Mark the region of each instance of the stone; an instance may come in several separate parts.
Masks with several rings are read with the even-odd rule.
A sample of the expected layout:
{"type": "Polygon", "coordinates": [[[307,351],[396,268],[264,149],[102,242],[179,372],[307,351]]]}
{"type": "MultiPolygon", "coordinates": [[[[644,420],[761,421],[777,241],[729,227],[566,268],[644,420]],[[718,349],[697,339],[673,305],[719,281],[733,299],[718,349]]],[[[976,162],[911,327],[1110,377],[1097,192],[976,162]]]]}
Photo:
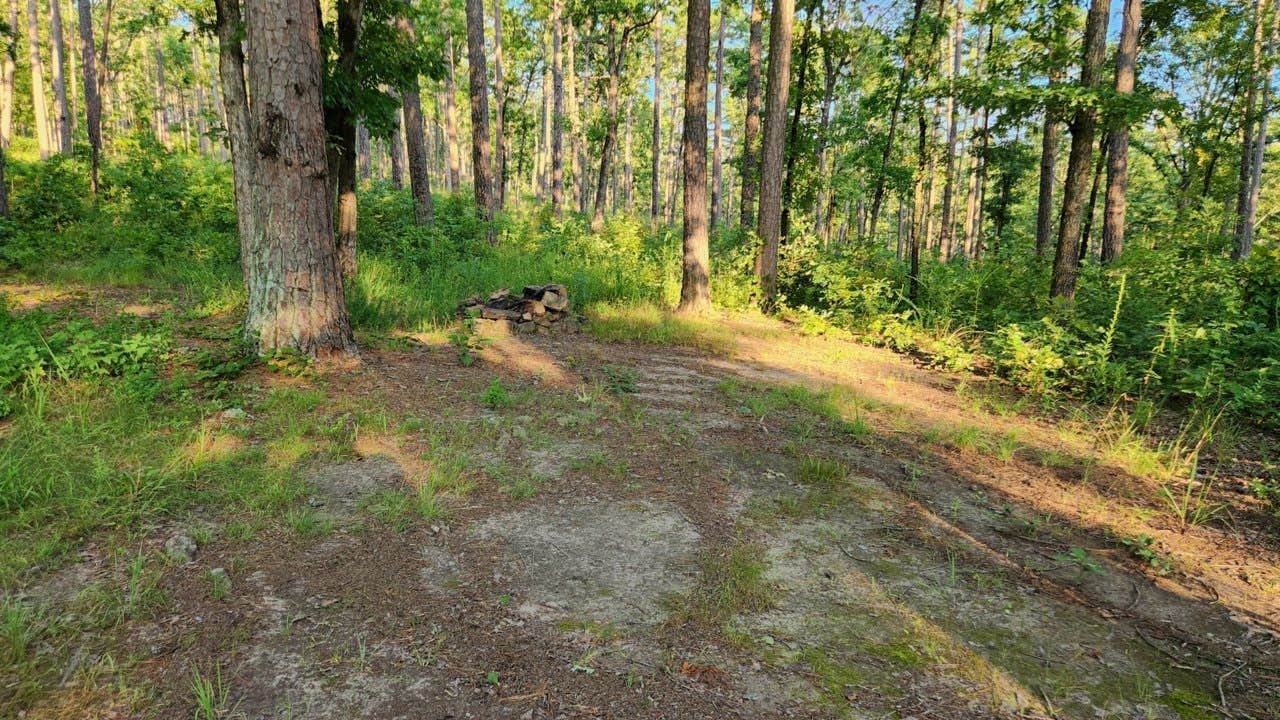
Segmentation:
{"type": "Polygon", "coordinates": [[[194,557],[198,549],[198,546],[194,539],[185,533],[177,533],[169,538],[164,545],[164,549],[167,556],[171,559],[178,562],[190,562],[194,557]]]}
{"type": "Polygon", "coordinates": [[[564,311],[568,309],[569,303],[567,296],[558,292],[547,290],[542,297],[541,302],[547,309],[551,310],[564,311]]]}

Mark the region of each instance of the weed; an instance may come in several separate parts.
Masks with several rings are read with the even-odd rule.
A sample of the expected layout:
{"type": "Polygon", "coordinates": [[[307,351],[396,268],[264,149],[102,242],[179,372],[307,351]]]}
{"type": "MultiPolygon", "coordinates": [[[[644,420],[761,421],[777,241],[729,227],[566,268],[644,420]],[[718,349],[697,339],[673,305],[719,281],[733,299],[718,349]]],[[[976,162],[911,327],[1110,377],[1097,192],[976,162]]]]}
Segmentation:
{"type": "Polygon", "coordinates": [[[1160,550],[1154,538],[1145,534],[1122,538],[1121,542],[1129,551],[1132,556],[1144,562],[1159,575],[1168,575],[1172,570],[1172,564],[1168,555],[1160,550]]]}
{"type": "Polygon", "coordinates": [[[315,537],[329,534],[333,528],[332,519],[308,506],[302,506],[290,510],[285,517],[285,522],[295,534],[301,537],[315,537]]]}
{"type": "Polygon", "coordinates": [[[473,318],[465,318],[457,328],[448,335],[449,342],[457,351],[459,363],[464,366],[471,366],[476,362],[480,354],[492,340],[476,333],[475,322],[473,318]]]}
{"type": "Polygon", "coordinates": [[[235,708],[228,708],[230,689],[223,677],[220,666],[215,666],[215,672],[212,678],[202,674],[198,668],[192,667],[190,685],[194,697],[196,709],[194,714],[195,720],[219,720],[229,715],[235,708]]]}
{"type": "Polygon", "coordinates": [[[1065,554],[1060,553],[1053,556],[1054,559],[1066,565],[1070,565],[1089,572],[1102,574],[1102,570],[1098,563],[1091,558],[1088,552],[1084,548],[1072,546],[1065,554]]]}
{"type": "Polygon", "coordinates": [[[512,396],[503,386],[499,378],[494,377],[486,388],[481,394],[480,399],[481,404],[485,407],[494,410],[504,409],[516,405],[515,400],[512,396]]]}
{"type": "Polygon", "coordinates": [[[637,389],[637,382],[640,377],[639,371],[629,367],[609,365],[605,364],[601,368],[606,377],[605,387],[610,393],[617,394],[634,393],[637,389]]]}
{"type": "Polygon", "coordinates": [[[697,585],[679,597],[672,599],[668,606],[669,611],[668,624],[675,626],[690,623],[716,628],[740,613],[761,611],[773,606],[773,590],[763,577],[768,567],[762,545],[738,541],[725,551],[708,553],[701,561],[701,574],[697,585]]]}

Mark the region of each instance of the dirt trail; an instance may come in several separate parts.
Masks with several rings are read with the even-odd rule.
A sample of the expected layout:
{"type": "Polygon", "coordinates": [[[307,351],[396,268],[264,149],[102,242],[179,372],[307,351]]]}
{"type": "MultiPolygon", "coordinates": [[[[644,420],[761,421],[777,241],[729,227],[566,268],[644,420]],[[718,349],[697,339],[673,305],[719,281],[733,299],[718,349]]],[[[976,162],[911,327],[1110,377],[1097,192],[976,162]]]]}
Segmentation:
{"type": "MultiPolygon", "coordinates": [[[[332,528],[311,538],[269,528],[246,542],[218,537],[164,578],[173,602],[153,620],[128,626],[111,650],[138,660],[132,675],[151,687],[145,717],[191,717],[190,668],[220,668],[229,690],[229,716],[252,718],[760,718],[805,717],[1280,718],[1280,558],[1218,524],[1176,532],[1159,513],[1141,511],[1141,482],[1085,456],[1091,449],[1053,433],[1047,422],[986,412],[956,391],[962,379],[917,367],[902,357],[842,341],[800,337],[764,321],[725,320],[741,324],[737,348],[726,354],[596,342],[584,336],[526,336],[500,341],[476,367],[462,368],[449,348],[418,346],[406,351],[368,351],[360,371],[319,382],[331,397],[373,396],[399,416],[421,419],[423,435],[367,438],[360,459],[309,468],[310,504],[332,528]],[[432,447],[427,430],[470,446],[476,488],[453,502],[447,519],[393,526],[374,517],[369,504],[384,491],[410,487],[432,447]],[[1154,537],[1178,569],[1160,577],[1125,552],[1118,539],[1140,533],[1154,537]],[[1006,460],[937,430],[962,426],[996,437],[1017,430],[1020,445],[1006,460]],[[506,407],[486,410],[477,400],[496,375],[516,398],[506,407]],[[231,590],[224,598],[209,597],[209,569],[228,568],[231,590]],[[1051,453],[1072,459],[1064,465],[1036,462],[1051,453]],[[765,599],[739,604],[752,591],[765,599]]],[[[73,691],[63,689],[28,716],[56,716],[73,691]]]]}

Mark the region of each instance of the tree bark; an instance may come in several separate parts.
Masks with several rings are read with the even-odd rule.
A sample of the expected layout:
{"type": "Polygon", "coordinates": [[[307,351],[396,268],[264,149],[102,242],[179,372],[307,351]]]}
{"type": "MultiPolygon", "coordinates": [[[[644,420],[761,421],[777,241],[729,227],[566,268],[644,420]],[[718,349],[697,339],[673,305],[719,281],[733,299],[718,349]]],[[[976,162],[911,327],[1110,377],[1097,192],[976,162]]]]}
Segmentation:
{"type": "Polygon", "coordinates": [[[40,53],[37,7],[36,0],[27,0],[27,19],[32,97],[36,135],[41,159],[49,159],[54,149],[50,131],[48,113],[44,91],[43,65],[40,53]]]}
{"type": "Polygon", "coordinates": [[[219,41],[219,74],[227,126],[227,137],[231,151],[234,193],[237,209],[237,224],[240,237],[240,258],[245,282],[249,279],[250,243],[256,234],[256,219],[258,215],[253,188],[256,160],[251,133],[251,120],[245,81],[245,59],[242,38],[242,15],[240,0],[215,0],[217,34],[219,41]]]}
{"type": "MultiPolygon", "coordinates": [[[[502,20],[504,0],[493,0],[494,49],[494,97],[495,101],[494,124],[495,145],[494,150],[494,194],[493,201],[495,210],[501,211],[505,204],[507,171],[506,163],[505,116],[506,95],[503,63],[502,20]]],[[[406,122],[408,113],[406,109],[406,122]]]]}
{"type": "MultiPolygon", "coordinates": [[[[1265,60],[1258,55],[1256,42],[1252,77],[1250,83],[1249,112],[1246,116],[1245,142],[1243,146],[1240,190],[1238,198],[1238,217],[1236,229],[1236,242],[1231,255],[1236,260],[1246,260],[1251,253],[1254,237],[1261,182],[1262,169],[1267,141],[1267,126],[1272,94],[1271,63],[1280,34],[1280,8],[1273,12],[1273,21],[1270,38],[1265,49],[1265,60]],[[1262,85],[1261,98],[1256,115],[1252,110],[1258,84],[1262,85]]],[[[1259,2],[1257,24],[1261,29],[1266,3],[1259,2]]]]}
{"type": "Polygon", "coordinates": [[[790,237],[791,210],[794,184],[794,170],[797,159],[796,149],[798,145],[800,125],[803,115],[804,104],[813,37],[812,27],[813,11],[806,13],[798,61],[799,69],[798,76],[793,83],[795,88],[795,104],[789,128],[786,146],[789,150],[786,154],[780,233],[781,237],[790,237]]]}
{"type": "Polygon", "coordinates": [[[8,21],[11,31],[7,36],[4,51],[3,66],[0,70],[0,148],[8,149],[13,133],[13,109],[15,97],[15,85],[18,31],[18,0],[8,0],[8,21]]]}
{"type": "Polygon", "coordinates": [[[7,181],[5,175],[6,153],[7,148],[5,144],[0,143],[0,218],[8,218],[10,214],[9,206],[7,181]]]}
{"type": "MultiPolygon", "coordinates": [[[[1101,259],[1105,264],[1119,257],[1123,249],[1127,203],[1129,138],[1130,132],[1130,121],[1125,112],[1121,111],[1112,119],[1110,132],[1101,259]]],[[[1116,56],[1115,92],[1119,96],[1131,95],[1134,91],[1136,76],[1136,57],[1138,50],[1138,34],[1141,22],[1142,0],[1125,0],[1122,29],[1116,56]]]]}
{"type": "Polygon", "coordinates": [[[208,143],[204,109],[205,101],[202,78],[201,79],[202,70],[199,49],[199,45],[193,43],[192,48],[193,78],[193,85],[195,93],[195,104],[197,143],[199,152],[202,156],[208,153],[208,143]]]}
{"type": "Polygon", "coordinates": [[[710,227],[715,227],[723,218],[722,202],[723,198],[723,153],[722,149],[723,135],[723,102],[725,23],[726,6],[721,4],[718,9],[719,14],[716,59],[714,110],[712,177],[712,193],[710,227]]]}
{"type": "Polygon", "coordinates": [[[651,224],[657,225],[662,212],[660,181],[661,133],[661,35],[662,19],[660,13],[655,19],[653,31],[653,50],[652,113],[651,162],[651,183],[650,216],[651,224]]]}
{"type": "Polygon", "coordinates": [[[450,192],[458,193],[461,187],[460,172],[460,152],[457,128],[455,73],[454,40],[451,34],[445,39],[446,51],[446,69],[444,85],[445,129],[449,185],[450,192]]]}
{"type": "Polygon", "coordinates": [[[164,58],[158,34],[153,34],[152,38],[155,67],[155,106],[153,112],[153,120],[156,139],[168,149],[172,149],[168,122],[167,103],[167,91],[164,67],[164,58]]]}
{"type": "MultiPolygon", "coordinates": [[[[357,238],[358,218],[356,136],[357,117],[352,108],[340,103],[325,108],[324,120],[327,134],[327,158],[331,180],[336,179],[337,230],[336,243],[339,268],[344,278],[353,277],[357,271],[357,238]]],[[[355,76],[364,0],[338,0],[335,6],[338,49],[338,72],[349,79],[355,76]]]]}
{"type": "Polygon", "coordinates": [[[83,75],[84,95],[84,103],[86,114],[86,132],[90,147],[91,171],[91,191],[96,195],[99,190],[99,168],[102,142],[101,129],[102,103],[98,88],[93,33],[92,16],[90,0],[78,0],[79,31],[81,42],[81,70],[83,75]]]}
{"type": "Polygon", "coordinates": [[[333,232],[322,92],[323,63],[318,3],[306,0],[249,0],[247,4],[248,87],[252,88],[252,145],[256,154],[253,182],[259,219],[250,246],[248,305],[244,334],[249,347],[260,356],[291,350],[318,357],[355,355],[356,348],[347,313],[333,232]]]}
{"type": "MultiPolygon", "coordinates": [[[[1075,294],[1079,268],[1079,248],[1083,208],[1092,162],[1097,113],[1094,105],[1086,104],[1076,110],[1069,124],[1072,140],[1060,218],[1058,240],[1051,280],[1050,297],[1072,300],[1075,294]]],[[[1111,0],[1092,0],[1086,21],[1083,43],[1083,55],[1079,86],[1087,92],[1094,90],[1098,84],[1105,53],[1106,30],[1111,0]]]]}
{"type": "Polygon", "coordinates": [[[963,0],[956,0],[952,53],[947,102],[947,144],[945,173],[942,197],[942,213],[939,243],[943,260],[949,260],[952,256],[955,231],[955,185],[957,178],[957,167],[956,158],[959,132],[958,107],[956,96],[956,83],[961,71],[964,30],[963,0]]]}
{"type": "Polygon", "coordinates": [[[745,102],[746,106],[743,134],[743,152],[741,166],[741,178],[740,225],[745,228],[753,227],[756,223],[757,201],[760,183],[759,175],[760,151],[759,142],[761,106],[761,65],[763,29],[763,0],[752,0],[749,28],[747,77],[745,102]]]}
{"type": "Polygon", "coordinates": [[[769,66],[768,71],[761,166],[758,233],[762,243],[759,269],[765,307],[770,310],[776,302],[778,257],[781,225],[782,201],[782,175],[785,150],[786,112],[788,101],[793,23],[794,19],[794,0],[774,0],[770,23],[769,66]]]}
{"type": "Polygon", "coordinates": [[[564,174],[563,139],[563,118],[565,113],[563,60],[562,55],[562,18],[563,6],[561,0],[555,0],[552,4],[552,53],[551,60],[553,84],[551,119],[551,171],[550,186],[552,208],[557,217],[562,216],[563,204],[564,174]]]}
{"type": "Polygon", "coordinates": [[[681,293],[677,311],[698,314],[706,313],[710,308],[707,188],[707,83],[710,34],[710,0],[689,0],[687,11],[683,149],[684,203],[683,226],[683,255],[681,293]]]}
{"type": "Polygon", "coordinates": [[[53,73],[52,83],[55,99],[55,112],[54,121],[58,145],[58,153],[69,153],[72,148],[71,134],[72,124],[72,115],[69,108],[66,84],[65,59],[65,47],[61,14],[61,0],[50,0],[50,29],[52,69],[53,73]]]}
{"type": "Polygon", "coordinates": [[[629,43],[632,33],[644,27],[653,21],[656,14],[648,19],[626,26],[619,35],[617,21],[610,18],[606,51],[608,80],[606,88],[606,103],[605,134],[602,145],[599,173],[597,180],[597,188],[591,225],[593,231],[599,231],[603,226],[608,184],[613,153],[617,144],[617,132],[620,119],[619,96],[619,88],[622,70],[625,63],[629,43]]]}
{"type": "MultiPolygon", "coordinates": [[[[1049,246],[1053,228],[1053,203],[1058,153],[1058,141],[1060,130],[1060,123],[1052,104],[1046,103],[1042,128],[1035,235],[1035,249],[1037,257],[1042,257],[1049,246]]],[[[1053,70],[1050,75],[1049,84],[1051,88],[1059,81],[1058,70],[1053,70]]]]}
{"type": "MultiPolygon", "coordinates": [[[[402,92],[402,103],[408,159],[408,165],[411,193],[414,199],[416,223],[421,226],[430,225],[433,221],[433,200],[431,195],[428,154],[425,141],[425,132],[418,79],[416,72],[402,92]]],[[[398,22],[402,30],[413,38],[414,32],[412,22],[407,18],[401,18],[398,22]]]]}
{"type": "Polygon", "coordinates": [[[927,211],[927,206],[923,199],[928,150],[927,137],[928,128],[924,110],[922,106],[918,114],[918,156],[914,189],[915,207],[909,235],[909,278],[908,299],[915,304],[919,298],[919,268],[924,216],[927,211]]]}
{"type": "Polygon", "coordinates": [[[924,0],[915,0],[909,27],[908,36],[890,113],[890,121],[876,176],[876,180],[872,197],[872,205],[868,234],[874,237],[880,211],[884,198],[888,164],[891,159],[903,96],[910,76],[914,47],[924,0]]]}
{"type": "MultiPolygon", "coordinates": [[[[484,17],[482,0],[466,0],[466,12],[468,59],[470,75],[470,100],[472,132],[472,150],[474,195],[478,211],[485,220],[492,220],[494,216],[492,198],[493,183],[490,168],[490,145],[488,125],[488,100],[486,63],[484,41],[484,17]]],[[[490,229],[489,238],[491,243],[496,242],[496,236],[490,229]]]]}

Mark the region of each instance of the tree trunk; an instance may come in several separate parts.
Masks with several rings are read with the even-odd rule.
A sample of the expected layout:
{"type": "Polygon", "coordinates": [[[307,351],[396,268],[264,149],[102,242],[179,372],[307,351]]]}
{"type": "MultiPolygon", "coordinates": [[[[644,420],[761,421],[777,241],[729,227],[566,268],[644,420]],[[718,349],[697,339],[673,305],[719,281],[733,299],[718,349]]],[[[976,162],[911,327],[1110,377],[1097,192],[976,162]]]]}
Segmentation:
{"type": "MultiPolygon", "coordinates": [[[[1074,298],[1079,268],[1079,248],[1083,207],[1091,168],[1097,112],[1093,105],[1085,105],[1076,111],[1069,124],[1072,141],[1064,190],[1057,246],[1051,281],[1051,297],[1074,298]]],[[[1111,0],[1092,0],[1086,22],[1083,43],[1083,55],[1079,85],[1085,92],[1091,92],[1097,87],[1105,52],[1106,30],[1111,0]]]]}
{"type": "Polygon", "coordinates": [[[27,0],[27,16],[32,98],[37,140],[41,159],[49,159],[54,149],[50,131],[48,113],[44,91],[43,65],[40,53],[37,7],[36,0],[27,0]]]}
{"type": "Polygon", "coordinates": [[[758,233],[763,244],[760,259],[760,276],[766,309],[773,307],[777,295],[777,275],[782,206],[782,175],[785,150],[786,112],[788,101],[793,23],[794,19],[794,0],[774,0],[770,24],[769,62],[763,135],[758,233]]]}
{"type": "Polygon", "coordinates": [[[152,38],[155,67],[155,104],[153,112],[153,123],[157,141],[164,145],[167,149],[172,149],[171,138],[169,130],[167,108],[167,92],[164,68],[164,58],[160,43],[158,34],[153,34],[152,38]]]}
{"type": "Polygon", "coordinates": [[[0,144],[0,218],[8,218],[10,213],[9,208],[7,180],[5,176],[6,148],[6,144],[0,144]]]}
{"type": "Polygon", "coordinates": [[[1097,199],[1108,156],[1108,137],[1104,137],[1096,159],[1091,182],[1089,198],[1083,218],[1080,244],[1079,249],[1079,258],[1082,263],[1088,256],[1090,242],[1097,209],[1097,199]]]}
{"type": "Polygon", "coordinates": [[[366,180],[370,178],[372,174],[372,154],[371,141],[368,129],[363,123],[357,123],[357,166],[358,178],[366,180]]]}
{"type": "MultiPolygon", "coordinates": [[[[506,164],[505,113],[506,92],[504,79],[502,33],[503,0],[493,0],[494,49],[494,96],[495,102],[494,125],[495,144],[494,153],[494,194],[493,201],[495,210],[501,211],[505,204],[507,171],[506,164]]],[[[420,119],[421,112],[419,107],[418,115],[420,119]]],[[[406,108],[406,122],[408,112],[406,108]]]]}
{"type": "MultiPolygon", "coordinates": [[[[1238,198],[1238,217],[1236,231],[1236,242],[1231,255],[1236,260],[1246,260],[1251,253],[1254,237],[1263,163],[1267,141],[1267,127],[1272,93],[1271,62],[1280,33],[1280,10],[1273,14],[1273,24],[1264,59],[1258,56],[1255,35],[1255,54],[1249,92],[1249,109],[1252,111],[1258,84],[1262,85],[1261,98],[1256,115],[1251,111],[1246,117],[1245,142],[1243,146],[1240,192],[1238,198]]],[[[1262,27],[1266,1],[1262,0],[1258,7],[1258,28],[1262,27]]]]}
{"type": "Polygon", "coordinates": [[[927,140],[928,127],[923,106],[918,114],[918,156],[914,189],[915,209],[911,225],[909,240],[909,279],[908,298],[913,304],[919,301],[919,275],[920,253],[923,237],[924,217],[928,210],[927,205],[923,200],[928,151],[927,140]]]}
{"type": "MultiPolygon", "coordinates": [[[[490,143],[488,125],[488,99],[486,63],[484,41],[484,17],[482,0],[466,0],[467,41],[470,78],[470,100],[472,132],[472,150],[474,195],[478,211],[485,220],[492,220],[494,216],[492,198],[493,183],[490,168],[490,143]]],[[[489,238],[491,243],[496,242],[496,237],[490,229],[489,238]]]]}
{"type": "Polygon", "coordinates": [[[710,225],[714,227],[723,219],[723,171],[722,167],[723,117],[724,53],[725,35],[725,16],[727,8],[723,4],[719,6],[718,34],[716,55],[713,142],[712,177],[712,195],[710,225]]]}
{"type": "MultiPolygon", "coordinates": [[[[1056,182],[1056,171],[1060,123],[1053,107],[1046,103],[1042,129],[1035,237],[1035,249],[1037,257],[1042,257],[1048,248],[1052,233],[1053,217],[1053,199],[1056,182]]],[[[1053,87],[1059,80],[1058,70],[1050,72],[1049,86],[1053,87]]]]}
{"type": "Polygon", "coordinates": [[[195,103],[197,143],[199,152],[202,156],[208,154],[207,128],[205,121],[204,106],[205,102],[201,72],[201,63],[198,43],[192,45],[193,83],[195,94],[195,103]]]}
{"type": "Polygon", "coordinates": [[[242,41],[243,36],[240,0],[215,0],[217,33],[219,41],[219,71],[232,163],[234,196],[237,208],[237,223],[240,240],[242,273],[247,283],[249,278],[250,242],[256,236],[258,214],[253,187],[256,159],[251,132],[251,120],[245,81],[245,59],[242,41]]]}
{"type": "Polygon", "coordinates": [[[611,159],[616,143],[619,103],[618,99],[621,67],[625,54],[626,35],[624,33],[620,50],[616,25],[611,25],[608,46],[608,81],[606,89],[606,103],[605,134],[602,144],[593,214],[591,224],[592,230],[598,232],[603,228],[607,188],[610,170],[611,159]]]}
{"type": "Polygon", "coordinates": [[[805,94],[812,46],[812,10],[806,14],[801,44],[799,50],[799,73],[794,83],[795,91],[795,104],[789,128],[786,146],[789,150],[786,155],[780,234],[784,238],[790,236],[791,210],[794,187],[794,170],[797,159],[796,150],[798,143],[800,126],[803,114],[805,94]]]}
{"type": "MultiPolygon", "coordinates": [[[[1121,111],[1112,121],[1109,142],[1104,222],[1101,255],[1102,262],[1106,263],[1118,258],[1123,249],[1127,200],[1130,121],[1125,112],[1121,111]]],[[[1136,56],[1138,49],[1138,34],[1141,21],[1142,0],[1125,0],[1122,29],[1116,56],[1115,92],[1120,96],[1131,95],[1134,90],[1136,74],[1136,56]]]]}
{"type": "Polygon", "coordinates": [[[451,192],[455,193],[459,192],[461,187],[460,172],[460,149],[457,129],[454,43],[454,38],[450,34],[445,40],[446,50],[446,69],[444,87],[445,125],[446,145],[448,166],[449,188],[451,192]]]}
{"type": "Polygon", "coordinates": [[[741,188],[740,223],[742,227],[749,228],[755,226],[760,180],[759,175],[760,153],[759,141],[760,129],[762,73],[761,69],[763,28],[763,0],[752,0],[749,24],[748,59],[745,103],[746,109],[743,130],[743,150],[740,175],[741,188]]]}
{"type": "Polygon", "coordinates": [[[248,85],[252,90],[252,138],[256,159],[253,182],[258,220],[251,244],[245,339],[253,351],[262,356],[289,350],[320,357],[356,354],[356,348],[347,313],[333,233],[322,94],[323,59],[320,44],[318,4],[304,0],[249,0],[247,7],[248,85]]]}
{"type": "MultiPolygon", "coordinates": [[[[415,204],[415,217],[417,224],[421,226],[430,225],[433,220],[433,200],[431,195],[428,154],[425,139],[425,132],[418,77],[415,73],[402,92],[402,106],[404,119],[411,193],[415,204]]],[[[401,18],[396,22],[409,37],[414,37],[415,30],[411,21],[407,18],[401,18]]],[[[499,7],[501,0],[495,0],[495,8],[499,7]]]]}
{"type": "Polygon", "coordinates": [[[575,48],[575,27],[572,17],[568,17],[565,33],[565,62],[562,70],[566,76],[566,111],[569,116],[569,152],[571,156],[573,185],[571,200],[575,206],[581,206],[581,197],[585,195],[585,142],[580,118],[575,48]]]}
{"type": "Polygon", "coordinates": [[[953,43],[947,102],[947,139],[946,162],[942,201],[941,229],[939,243],[943,260],[948,260],[952,257],[955,229],[955,185],[957,178],[957,165],[956,160],[959,131],[958,104],[956,97],[956,83],[961,71],[964,30],[963,0],[956,0],[956,11],[952,45],[953,43]]]}
{"type": "Polygon", "coordinates": [[[564,97],[564,80],[562,50],[562,17],[563,8],[561,0],[555,0],[552,4],[552,47],[551,62],[553,83],[552,94],[551,127],[551,196],[552,208],[557,217],[562,216],[564,176],[563,137],[564,97]]]}
{"type": "Polygon", "coordinates": [[[66,85],[65,60],[65,47],[61,17],[61,0],[50,0],[50,29],[52,69],[53,73],[52,84],[55,98],[55,113],[54,122],[57,138],[59,153],[69,153],[72,148],[71,133],[73,117],[69,109],[66,85]]]}
{"type": "Polygon", "coordinates": [[[633,150],[633,111],[635,96],[629,94],[624,118],[624,133],[622,173],[622,196],[621,205],[629,214],[633,209],[632,191],[633,187],[633,168],[632,164],[633,150]]]}
{"type": "MultiPolygon", "coordinates": [[[[336,178],[337,208],[337,224],[336,245],[339,268],[344,278],[353,277],[357,271],[357,234],[358,220],[356,138],[357,118],[350,108],[338,103],[325,109],[329,172],[331,181],[336,178]]],[[[335,5],[338,49],[338,72],[347,79],[355,76],[364,0],[339,0],[335,5]]]]}
{"type": "Polygon", "coordinates": [[[3,67],[0,71],[0,148],[8,149],[13,135],[13,108],[15,97],[15,85],[17,46],[18,0],[8,0],[8,21],[11,31],[6,37],[3,62],[3,67]]]}
{"type": "Polygon", "coordinates": [[[689,0],[687,11],[683,149],[684,202],[682,283],[678,311],[701,314],[710,310],[707,186],[707,72],[710,37],[710,0],[689,0]]]}
{"type": "Polygon", "coordinates": [[[875,235],[880,209],[884,198],[888,164],[891,158],[903,96],[909,79],[915,41],[924,0],[915,0],[909,27],[908,36],[890,113],[890,121],[873,191],[869,231],[870,236],[875,235]]]}
{"type": "Polygon", "coordinates": [[[653,33],[653,51],[652,114],[651,163],[651,185],[650,220],[653,225],[657,225],[662,211],[660,183],[661,129],[661,35],[662,19],[660,13],[655,19],[653,33]]]}

